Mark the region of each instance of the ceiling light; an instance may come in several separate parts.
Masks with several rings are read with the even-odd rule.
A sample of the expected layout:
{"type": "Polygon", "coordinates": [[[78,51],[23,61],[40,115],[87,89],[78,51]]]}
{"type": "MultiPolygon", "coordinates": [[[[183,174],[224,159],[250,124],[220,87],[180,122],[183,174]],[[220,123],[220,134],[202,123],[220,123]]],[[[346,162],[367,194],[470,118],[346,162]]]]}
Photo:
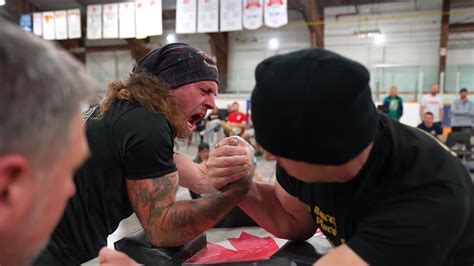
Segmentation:
{"type": "Polygon", "coordinates": [[[170,43],[175,43],[176,41],[176,36],[173,34],[168,34],[166,37],[167,42],[170,43]]]}
{"type": "Polygon", "coordinates": [[[374,36],[374,42],[375,46],[383,46],[385,42],[385,35],[383,34],[378,34],[374,36]]]}
{"type": "Polygon", "coordinates": [[[279,40],[277,38],[273,38],[269,40],[268,45],[270,50],[277,50],[279,47],[279,40]]]}

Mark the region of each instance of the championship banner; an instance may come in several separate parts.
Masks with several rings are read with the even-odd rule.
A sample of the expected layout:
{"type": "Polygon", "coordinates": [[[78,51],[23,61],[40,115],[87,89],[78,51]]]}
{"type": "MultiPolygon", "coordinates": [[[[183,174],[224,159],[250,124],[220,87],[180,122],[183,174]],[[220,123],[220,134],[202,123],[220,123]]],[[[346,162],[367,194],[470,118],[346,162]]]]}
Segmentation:
{"type": "Polygon", "coordinates": [[[119,37],[123,39],[124,38],[135,38],[135,3],[133,2],[126,2],[124,3],[120,3],[119,6],[119,37]]]}
{"type": "Polygon", "coordinates": [[[245,29],[254,30],[260,28],[263,24],[263,0],[244,0],[242,1],[243,7],[243,17],[242,15],[243,21],[243,26],[245,29]]]}
{"type": "Polygon", "coordinates": [[[118,38],[119,36],[119,31],[118,10],[118,4],[105,4],[102,6],[103,14],[102,18],[103,28],[103,38],[118,38]]]}
{"type": "Polygon", "coordinates": [[[101,39],[102,37],[102,6],[100,5],[88,5],[87,8],[87,38],[90,39],[101,39]]]}
{"type": "Polygon", "coordinates": [[[67,10],[67,14],[68,34],[68,38],[71,39],[75,39],[80,38],[82,37],[81,26],[81,14],[80,9],[69,9],[71,10],[67,10]]]}
{"type": "Polygon", "coordinates": [[[147,36],[163,35],[162,16],[162,1],[160,0],[149,0],[148,16],[148,20],[150,24],[148,30],[147,36]]]}
{"type": "Polygon", "coordinates": [[[55,39],[58,40],[63,40],[67,39],[68,35],[67,24],[67,14],[66,10],[61,10],[63,11],[56,11],[54,12],[55,20],[54,18],[55,24],[55,39]]]}
{"type": "Polygon", "coordinates": [[[220,32],[227,31],[235,31],[242,30],[242,0],[220,0],[220,32]]]}
{"type": "Polygon", "coordinates": [[[287,24],[288,22],[287,0],[265,0],[264,11],[264,22],[267,27],[277,28],[287,24]]]}
{"type": "Polygon", "coordinates": [[[219,0],[198,0],[198,18],[197,25],[198,25],[197,29],[198,33],[213,32],[218,32],[219,4],[219,0]]]}
{"type": "Polygon", "coordinates": [[[137,0],[135,3],[136,17],[136,38],[146,38],[147,36],[158,35],[162,35],[162,13],[161,0],[137,0]]]}
{"type": "Polygon", "coordinates": [[[42,13],[40,12],[36,12],[34,13],[33,14],[33,33],[38,36],[42,36],[43,35],[42,26],[42,13]]]}
{"type": "Polygon", "coordinates": [[[197,9],[196,0],[176,0],[176,33],[179,34],[192,33],[196,33],[196,29],[197,9]]]}
{"type": "Polygon", "coordinates": [[[43,38],[47,40],[54,40],[55,38],[55,29],[54,12],[43,12],[42,15],[43,34],[43,38]]]}

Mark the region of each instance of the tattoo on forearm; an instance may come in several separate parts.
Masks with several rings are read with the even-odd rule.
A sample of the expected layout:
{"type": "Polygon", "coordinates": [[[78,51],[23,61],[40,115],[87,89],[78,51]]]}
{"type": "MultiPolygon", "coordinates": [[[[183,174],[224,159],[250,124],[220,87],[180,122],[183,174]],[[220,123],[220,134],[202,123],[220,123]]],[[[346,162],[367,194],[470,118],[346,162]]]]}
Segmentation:
{"type": "Polygon", "coordinates": [[[178,188],[177,176],[162,177],[148,180],[149,182],[130,182],[129,191],[133,207],[142,222],[149,240],[156,245],[165,246],[175,245],[184,243],[198,235],[210,227],[229,210],[233,207],[231,201],[220,192],[210,193],[199,199],[180,202],[174,202],[176,192],[178,188]]]}

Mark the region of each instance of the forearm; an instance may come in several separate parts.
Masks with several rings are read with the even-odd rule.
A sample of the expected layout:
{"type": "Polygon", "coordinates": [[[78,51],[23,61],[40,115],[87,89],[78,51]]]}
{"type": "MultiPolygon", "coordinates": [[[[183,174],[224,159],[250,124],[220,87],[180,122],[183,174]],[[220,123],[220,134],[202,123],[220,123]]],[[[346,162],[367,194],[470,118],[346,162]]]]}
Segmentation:
{"type": "Polygon", "coordinates": [[[194,192],[199,194],[204,193],[212,192],[216,191],[212,185],[207,175],[207,170],[205,164],[197,164],[193,162],[187,158],[178,154],[174,154],[174,160],[178,170],[179,177],[179,185],[188,188],[194,192]]]}
{"type": "Polygon", "coordinates": [[[216,223],[237,204],[237,199],[222,192],[215,192],[208,194],[197,200],[177,201],[173,203],[161,213],[157,210],[150,213],[145,230],[149,241],[153,246],[162,247],[174,247],[182,245],[199,235],[211,227],[216,223]],[[154,214],[162,218],[158,220],[152,221],[154,214]]]}
{"type": "Polygon", "coordinates": [[[314,223],[311,219],[302,219],[302,217],[296,217],[286,211],[283,207],[275,192],[275,185],[268,183],[261,183],[253,182],[248,194],[240,203],[239,206],[263,228],[277,237],[294,240],[303,240],[307,239],[314,234],[316,227],[314,223]]]}

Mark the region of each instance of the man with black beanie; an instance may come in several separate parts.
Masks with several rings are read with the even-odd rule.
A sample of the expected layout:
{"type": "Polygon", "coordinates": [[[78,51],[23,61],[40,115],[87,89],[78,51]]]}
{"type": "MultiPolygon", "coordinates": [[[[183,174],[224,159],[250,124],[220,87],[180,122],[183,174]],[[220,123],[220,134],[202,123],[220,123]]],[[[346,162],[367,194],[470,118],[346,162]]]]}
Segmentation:
{"type": "Polygon", "coordinates": [[[246,198],[238,205],[262,227],[280,238],[304,240],[312,236],[318,226],[335,248],[317,261],[315,265],[474,265],[474,188],[469,175],[459,160],[434,138],[419,130],[399,123],[382,114],[378,114],[372,101],[369,85],[369,72],[360,64],[336,54],[322,49],[308,49],[266,59],[258,65],[255,73],[256,85],[251,97],[252,111],[256,138],[264,150],[265,157],[276,161],[276,184],[253,182],[246,198]],[[286,122],[285,128],[274,121],[274,117],[286,122]]]}
{"type": "Polygon", "coordinates": [[[174,43],[152,51],[137,63],[127,79],[114,81],[108,84],[106,97],[101,103],[84,114],[84,120],[91,158],[75,173],[74,180],[77,190],[76,195],[69,201],[64,214],[47,247],[36,262],[36,265],[77,265],[96,257],[101,247],[107,246],[107,236],[116,230],[121,220],[135,213],[144,229],[148,240],[155,247],[174,247],[182,245],[211,227],[236,205],[248,190],[249,182],[245,180],[253,166],[245,148],[235,146],[226,148],[225,153],[233,155],[232,160],[219,157],[219,150],[208,163],[214,166],[214,173],[228,182],[234,182],[221,191],[216,191],[207,176],[206,164],[197,164],[173,151],[175,139],[185,139],[193,130],[197,121],[203,118],[208,109],[213,109],[218,88],[218,75],[216,65],[204,52],[190,45],[174,43]],[[178,184],[199,193],[207,193],[203,197],[193,200],[175,201],[178,184]]]}

